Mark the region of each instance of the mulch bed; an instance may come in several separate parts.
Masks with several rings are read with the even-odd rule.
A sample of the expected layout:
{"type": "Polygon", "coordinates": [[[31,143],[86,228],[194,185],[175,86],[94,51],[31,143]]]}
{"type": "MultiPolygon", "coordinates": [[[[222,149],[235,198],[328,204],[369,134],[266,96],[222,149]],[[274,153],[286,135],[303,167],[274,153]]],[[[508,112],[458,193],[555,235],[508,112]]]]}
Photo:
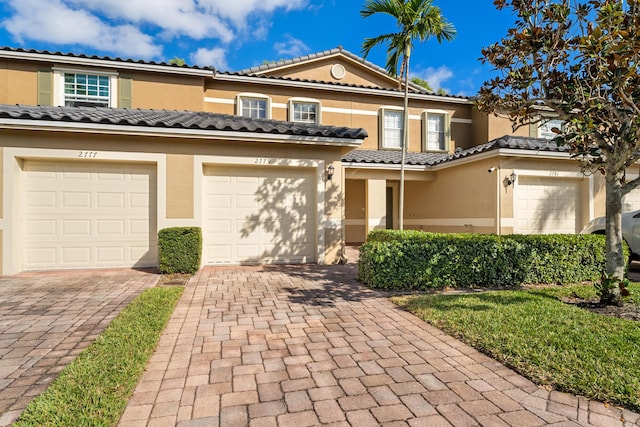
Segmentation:
{"type": "Polygon", "coordinates": [[[626,303],[623,307],[609,305],[605,305],[600,303],[598,298],[590,299],[585,299],[576,296],[572,297],[568,297],[562,298],[562,302],[586,309],[598,314],[636,321],[640,321],[640,304],[626,303]]]}
{"type": "Polygon", "coordinates": [[[173,273],[175,274],[171,274],[161,275],[161,276],[156,286],[162,287],[171,286],[185,286],[188,281],[192,276],[191,274],[173,273]]]}

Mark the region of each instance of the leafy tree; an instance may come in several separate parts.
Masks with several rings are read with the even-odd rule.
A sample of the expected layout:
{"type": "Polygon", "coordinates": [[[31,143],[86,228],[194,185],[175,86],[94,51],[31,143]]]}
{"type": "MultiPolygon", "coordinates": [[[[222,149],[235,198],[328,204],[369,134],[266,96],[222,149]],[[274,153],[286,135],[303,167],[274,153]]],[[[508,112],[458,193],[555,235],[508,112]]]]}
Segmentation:
{"type": "MultiPolygon", "coordinates": [[[[429,91],[434,92],[433,90],[429,83],[425,80],[415,76],[410,79],[412,83],[413,83],[424,88],[429,91]]],[[[442,88],[439,88],[435,93],[439,95],[443,95],[443,96],[447,95],[446,91],[442,88]]]]}
{"type": "Polygon", "coordinates": [[[456,31],[453,25],[445,20],[441,13],[440,9],[432,4],[432,0],[367,0],[360,14],[365,18],[375,14],[387,14],[396,20],[397,32],[384,34],[374,37],[365,39],[362,46],[363,56],[366,58],[372,49],[379,45],[387,45],[387,56],[386,69],[389,74],[398,78],[398,86],[400,90],[404,82],[404,98],[403,133],[401,163],[399,200],[399,229],[403,230],[404,202],[404,177],[406,152],[408,145],[409,125],[408,92],[409,88],[408,78],[411,53],[415,39],[423,42],[434,36],[440,42],[444,40],[450,41],[456,36],[456,31]]]}
{"type": "Polygon", "coordinates": [[[606,245],[607,257],[605,278],[608,284],[613,279],[619,286],[604,286],[600,296],[603,302],[619,304],[624,275],[625,261],[622,248],[623,239],[621,229],[622,197],[640,183],[640,178],[626,181],[625,170],[640,159],[640,77],[638,73],[640,54],[640,2],[635,0],[522,0],[494,0],[498,9],[511,8],[517,17],[506,38],[484,49],[482,61],[493,65],[500,75],[483,84],[476,104],[482,111],[508,115],[516,127],[548,119],[547,113],[565,122],[562,129],[554,128],[557,143],[568,147],[573,156],[579,160],[585,172],[599,172],[604,175],[606,192],[606,245]]]}
{"type": "Polygon", "coordinates": [[[182,66],[186,65],[185,59],[174,56],[175,57],[168,61],[169,64],[174,65],[182,66]]]}
{"type": "Polygon", "coordinates": [[[424,88],[429,91],[433,91],[433,90],[430,85],[427,81],[418,77],[413,77],[410,79],[412,83],[413,83],[424,88]]]}

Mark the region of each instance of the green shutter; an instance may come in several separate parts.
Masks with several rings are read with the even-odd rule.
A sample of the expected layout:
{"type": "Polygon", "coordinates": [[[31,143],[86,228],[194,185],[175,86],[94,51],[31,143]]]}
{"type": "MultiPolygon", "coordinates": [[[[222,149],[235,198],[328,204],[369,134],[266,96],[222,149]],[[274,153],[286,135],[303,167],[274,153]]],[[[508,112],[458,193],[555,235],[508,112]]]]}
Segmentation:
{"type": "Polygon", "coordinates": [[[132,108],[132,76],[124,76],[120,75],[118,81],[118,108],[132,108]]]}
{"type": "Polygon", "coordinates": [[[448,152],[451,148],[451,116],[450,114],[446,114],[444,115],[445,137],[445,145],[444,150],[448,152]]]}
{"type": "Polygon", "coordinates": [[[50,69],[44,69],[42,70],[38,70],[37,75],[37,104],[44,106],[49,106],[53,105],[53,74],[50,69]]]}

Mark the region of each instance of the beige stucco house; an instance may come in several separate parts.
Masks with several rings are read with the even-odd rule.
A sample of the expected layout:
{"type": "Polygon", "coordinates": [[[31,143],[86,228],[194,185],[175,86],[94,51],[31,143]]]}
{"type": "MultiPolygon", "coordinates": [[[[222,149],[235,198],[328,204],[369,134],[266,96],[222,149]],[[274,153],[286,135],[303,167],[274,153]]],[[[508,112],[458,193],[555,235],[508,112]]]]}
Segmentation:
{"type": "MultiPolygon", "coordinates": [[[[149,62],[5,48],[0,50],[0,275],[32,270],[114,267],[151,267],[157,265],[156,231],[170,226],[200,226],[204,232],[203,265],[267,263],[339,262],[345,243],[362,242],[372,228],[392,228],[397,225],[402,93],[384,70],[340,48],[235,72],[149,62]]],[[[508,121],[476,112],[469,98],[437,95],[412,85],[410,99],[410,146],[407,160],[405,222],[407,228],[447,232],[514,233],[578,232],[590,219],[603,213],[602,179],[583,175],[574,160],[547,140],[544,125],[513,131],[508,121]]],[[[626,199],[630,207],[640,205],[640,197],[633,194],[626,199]]]]}

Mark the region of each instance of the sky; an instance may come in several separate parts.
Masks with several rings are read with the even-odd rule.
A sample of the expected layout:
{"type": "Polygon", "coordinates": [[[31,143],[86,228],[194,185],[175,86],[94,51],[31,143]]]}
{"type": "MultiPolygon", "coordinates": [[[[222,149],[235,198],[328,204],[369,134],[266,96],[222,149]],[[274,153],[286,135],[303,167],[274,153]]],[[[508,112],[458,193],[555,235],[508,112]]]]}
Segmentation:
{"type": "MultiPolygon", "coordinates": [[[[351,53],[361,56],[361,46],[365,38],[396,31],[395,20],[385,15],[362,18],[360,12],[366,0],[0,0],[0,46],[126,58],[151,61],[165,61],[181,57],[188,65],[211,66],[223,71],[237,71],[269,61],[292,58],[342,46],[351,53]]],[[[427,80],[434,90],[443,89],[451,95],[474,96],[483,83],[494,75],[491,66],[480,63],[481,49],[502,39],[515,20],[509,11],[497,11],[492,0],[434,0],[445,18],[455,26],[458,34],[453,41],[439,44],[435,38],[416,45],[411,60],[410,75],[427,80]]],[[[386,48],[380,47],[373,50],[366,59],[383,68],[386,61],[386,48]]]]}

